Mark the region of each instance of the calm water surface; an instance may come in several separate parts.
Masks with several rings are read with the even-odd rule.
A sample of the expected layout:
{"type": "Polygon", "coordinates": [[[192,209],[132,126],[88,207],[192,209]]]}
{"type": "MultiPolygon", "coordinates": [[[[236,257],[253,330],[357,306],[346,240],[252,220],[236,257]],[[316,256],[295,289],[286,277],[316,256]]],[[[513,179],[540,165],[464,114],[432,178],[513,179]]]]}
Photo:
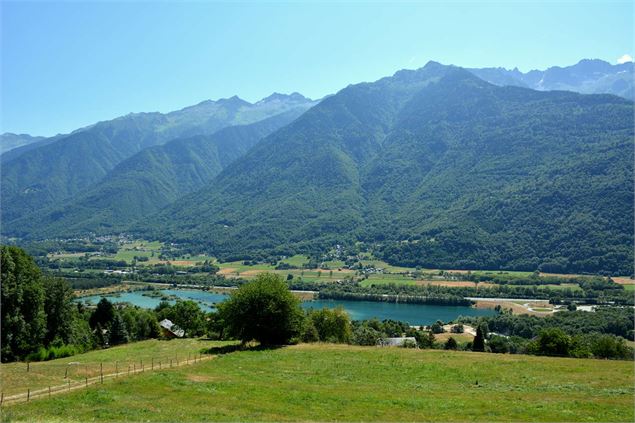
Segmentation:
{"type": "MultiPolygon", "coordinates": [[[[353,320],[371,319],[375,317],[381,320],[390,319],[404,321],[414,325],[427,325],[439,320],[446,322],[461,316],[480,316],[493,315],[494,311],[490,309],[479,309],[463,306],[447,306],[412,304],[375,302],[371,301],[321,300],[302,302],[303,309],[314,309],[343,307],[350,315],[353,320]]],[[[184,299],[196,301],[203,310],[208,311],[214,310],[214,305],[225,300],[227,295],[198,290],[180,290],[166,289],[159,291],[168,296],[172,295],[184,299]]],[[[154,308],[161,302],[160,298],[142,296],[143,291],[121,293],[117,296],[91,296],[79,298],[81,302],[96,304],[103,297],[115,303],[127,302],[145,308],[154,308]]],[[[171,299],[170,304],[175,302],[171,299]]]]}

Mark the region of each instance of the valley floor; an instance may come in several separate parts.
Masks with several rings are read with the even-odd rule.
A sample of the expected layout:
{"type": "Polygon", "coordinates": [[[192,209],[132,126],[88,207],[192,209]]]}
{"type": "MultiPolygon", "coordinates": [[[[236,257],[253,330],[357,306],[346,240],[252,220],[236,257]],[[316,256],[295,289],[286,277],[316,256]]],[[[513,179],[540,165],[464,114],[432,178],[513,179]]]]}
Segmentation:
{"type": "MultiPolygon", "coordinates": [[[[26,421],[294,421],[300,420],[329,421],[633,421],[635,417],[633,406],[635,375],[632,362],[591,360],[391,348],[364,347],[324,344],[304,344],[278,349],[231,352],[193,365],[135,375],[51,398],[2,408],[3,420],[26,421]]],[[[205,347],[223,345],[210,342],[201,342],[205,347]]],[[[82,361],[82,356],[76,356],[64,361],[82,361]]],[[[179,342],[168,342],[175,348],[179,348],[179,342]]],[[[106,354],[114,355],[115,347],[106,354]]]]}

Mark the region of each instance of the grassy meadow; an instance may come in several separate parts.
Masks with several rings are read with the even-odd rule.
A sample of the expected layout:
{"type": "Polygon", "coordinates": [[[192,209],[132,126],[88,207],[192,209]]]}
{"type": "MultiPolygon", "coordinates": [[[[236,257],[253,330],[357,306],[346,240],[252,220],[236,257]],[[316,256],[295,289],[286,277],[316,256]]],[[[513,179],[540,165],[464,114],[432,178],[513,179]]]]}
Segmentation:
{"type": "Polygon", "coordinates": [[[67,383],[66,375],[71,383],[83,381],[85,377],[97,377],[100,373],[100,366],[103,366],[104,374],[127,371],[129,365],[133,369],[143,367],[150,369],[154,360],[155,365],[169,366],[170,360],[175,364],[199,354],[202,349],[219,344],[193,339],[176,339],[168,341],[153,340],[137,342],[102,350],[94,350],[86,353],[64,358],[40,362],[32,362],[28,364],[24,362],[14,362],[0,365],[0,390],[7,396],[24,393],[29,388],[33,390],[62,385],[67,383]]]}
{"type": "MultiPolygon", "coordinates": [[[[573,359],[393,348],[361,347],[325,344],[304,344],[278,349],[231,352],[193,365],[121,378],[51,398],[3,407],[3,419],[15,421],[330,421],[427,421],[634,421],[633,399],[635,378],[632,362],[573,359]]],[[[119,347],[94,354],[117,355],[119,347]]],[[[181,344],[166,342],[169,346],[181,351],[181,344]]]]}

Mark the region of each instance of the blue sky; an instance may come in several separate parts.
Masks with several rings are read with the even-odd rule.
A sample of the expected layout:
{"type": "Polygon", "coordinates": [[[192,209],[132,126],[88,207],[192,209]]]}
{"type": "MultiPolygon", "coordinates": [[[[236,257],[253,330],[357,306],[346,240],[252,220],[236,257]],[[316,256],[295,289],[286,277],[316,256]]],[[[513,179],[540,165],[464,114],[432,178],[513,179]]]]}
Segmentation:
{"type": "Polygon", "coordinates": [[[375,80],[404,68],[418,68],[429,60],[469,67],[501,66],[526,70],[573,64],[583,58],[599,58],[615,63],[624,53],[633,56],[633,2],[471,2],[345,3],[290,2],[284,3],[170,2],[1,2],[1,111],[0,131],[51,135],[132,112],[173,110],[202,101],[236,95],[253,102],[275,91],[287,93],[297,91],[316,99],[353,83],[375,80]]]}

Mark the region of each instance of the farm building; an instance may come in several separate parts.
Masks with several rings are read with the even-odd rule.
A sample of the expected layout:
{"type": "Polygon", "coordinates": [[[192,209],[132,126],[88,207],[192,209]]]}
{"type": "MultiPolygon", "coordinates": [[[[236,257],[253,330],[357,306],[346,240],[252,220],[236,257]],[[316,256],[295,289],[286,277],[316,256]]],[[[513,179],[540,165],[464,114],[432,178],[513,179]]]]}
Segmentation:
{"type": "Polygon", "coordinates": [[[183,329],[177,328],[179,327],[166,318],[159,323],[163,337],[172,338],[178,337],[179,338],[183,337],[185,333],[183,329]]]}
{"type": "Polygon", "coordinates": [[[379,340],[376,345],[386,347],[399,347],[412,346],[417,347],[416,339],[413,337],[391,337],[389,338],[383,338],[379,340]]]}

